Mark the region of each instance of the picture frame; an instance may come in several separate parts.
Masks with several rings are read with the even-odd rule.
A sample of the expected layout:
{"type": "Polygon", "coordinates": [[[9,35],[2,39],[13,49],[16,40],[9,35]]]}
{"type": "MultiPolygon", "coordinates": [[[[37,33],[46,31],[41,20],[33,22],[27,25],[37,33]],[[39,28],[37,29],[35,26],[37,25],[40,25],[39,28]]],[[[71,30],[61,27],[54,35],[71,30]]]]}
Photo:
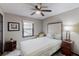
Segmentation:
{"type": "Polygon", "coordinates": [[[20,31],[20,24],[17,22],[8,22],[8,31],[20,31]]]}

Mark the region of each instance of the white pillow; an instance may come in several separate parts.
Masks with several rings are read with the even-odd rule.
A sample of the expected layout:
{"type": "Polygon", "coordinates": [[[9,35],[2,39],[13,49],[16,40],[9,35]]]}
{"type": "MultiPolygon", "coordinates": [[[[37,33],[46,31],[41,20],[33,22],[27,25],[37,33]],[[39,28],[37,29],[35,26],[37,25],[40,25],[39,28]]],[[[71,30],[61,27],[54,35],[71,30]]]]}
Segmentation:
{"type": "Polygon", "coordinates": [[[48,37],[53,39],[53,35],[49,34],[47,34],[47,38],[48,37]]]}
{"type": "Polygon", "coordinates": [[[55,39],[56,39],[60,40],[61,38],[61,34],[57,34],[55,35],[55,39]]]}

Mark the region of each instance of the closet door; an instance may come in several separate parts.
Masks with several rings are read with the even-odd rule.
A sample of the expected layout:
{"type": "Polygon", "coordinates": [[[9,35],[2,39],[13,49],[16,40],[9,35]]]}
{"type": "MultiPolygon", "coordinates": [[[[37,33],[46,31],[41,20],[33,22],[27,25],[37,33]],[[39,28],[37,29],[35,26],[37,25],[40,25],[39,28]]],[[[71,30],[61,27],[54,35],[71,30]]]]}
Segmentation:
{"type": "Polygon", "coordinates": [[[3,52],[3,17],[0,13],[0,56],[3,52]]]}
{"type": "Polygon", "coordinates": [[[48,34],[51,34],[54,38],[59,39],[61,39],[61,41],[63,36],[62,35],[63,30],[61,29],[63,29],[62,26],[63,26],[62,22],[56,22],[54,23],[49,23],[48,25],[48,29],[47,27],[48,31],[48,34]]]}

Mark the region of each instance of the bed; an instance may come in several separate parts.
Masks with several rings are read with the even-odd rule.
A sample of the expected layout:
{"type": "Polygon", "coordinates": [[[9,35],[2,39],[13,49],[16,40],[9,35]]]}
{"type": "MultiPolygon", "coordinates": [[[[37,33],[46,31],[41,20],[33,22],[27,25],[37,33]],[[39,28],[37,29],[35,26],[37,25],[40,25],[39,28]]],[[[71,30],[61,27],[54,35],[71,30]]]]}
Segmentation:
{"type": "Polygon", "coordinates": [[[49,56],[54,53],[58,50],[60,49],[61,44],[61,40],[59,40],[47,37],[40,37],[42,38],[38,38],[30,40],[22,41],[21,44],[21,49],[22,55],[27,56],[49,56]]]}

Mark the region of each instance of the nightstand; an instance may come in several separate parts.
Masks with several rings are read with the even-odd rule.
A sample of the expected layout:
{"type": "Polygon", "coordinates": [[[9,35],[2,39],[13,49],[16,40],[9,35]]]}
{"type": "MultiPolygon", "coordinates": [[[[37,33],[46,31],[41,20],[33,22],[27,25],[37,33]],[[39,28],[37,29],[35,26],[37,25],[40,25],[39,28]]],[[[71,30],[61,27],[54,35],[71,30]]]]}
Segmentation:
{"type": "Polygon", "coordinates": [[[14,51],[12,50],[16,49],[16,41],[10,42],[12,41],[8,41],[6,42],[5,43],[5,51],[14,51]]]}
{"type": "Polygon", "coordinates": [[[61,53],[67,56],[71,56],[72,54],[72,49],[73,41],[69,41],[63,40],[65,41],[62,41],[61,49],[61,53]]]}

